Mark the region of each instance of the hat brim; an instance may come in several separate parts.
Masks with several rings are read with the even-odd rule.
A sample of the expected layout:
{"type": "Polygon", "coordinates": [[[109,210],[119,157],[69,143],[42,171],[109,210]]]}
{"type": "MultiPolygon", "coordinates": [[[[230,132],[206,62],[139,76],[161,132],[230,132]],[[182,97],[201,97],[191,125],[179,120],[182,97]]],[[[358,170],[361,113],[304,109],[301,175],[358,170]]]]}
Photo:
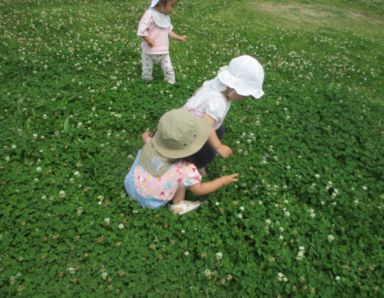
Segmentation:
{"type": "Polygon", "coordinates": [[[166,146],[158,133],[155,134],[152,140],[152,143],[157,152],[163,156],[172,159],[176,159],[190,156],[192,155],[202,148],[205,143],[206,143],[211,132],[211,127],[207,121],[196,117],[197,125],[196,129],[198,133],[195,140],[187,147],[182,149],[170,149],[166,146]]]}
{"type": "Polygon", "coordinates": [[[153,8],[161,1],[157,0],[152,0],[150,7],[151,8],[153,8]]]}
{"type": "Polygon", "coordinates": [[[159,154],[154,147],[152,141],[150,141],[143,146],[140,159],[140,165],[148,172],[153,176],[156,177],[161,177],[169,168],[171,164],[168,158],[164,157],[160,155],[159,154]]]}
{"type": "Polygon", "coordinates": [[[236,78],[230,74],[230,72],[226,69],[218,73],[218,77],[221,82],[227,86],[235,90],[237,94],[244,96],[251,96],[256,99],[257,99],[261,98],[264,94],[263,90],[258,89],[253,86],[251,86],[240,81],[236,78]]]}

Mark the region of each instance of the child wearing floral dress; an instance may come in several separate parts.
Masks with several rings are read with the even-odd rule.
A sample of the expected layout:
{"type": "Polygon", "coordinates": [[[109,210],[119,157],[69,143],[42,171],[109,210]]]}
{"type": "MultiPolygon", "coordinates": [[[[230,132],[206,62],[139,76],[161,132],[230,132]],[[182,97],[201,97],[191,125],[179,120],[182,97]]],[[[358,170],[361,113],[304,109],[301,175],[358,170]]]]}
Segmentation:
{"type": "Polygon", "coordinates": [[[169,37],[179,41],[186,41],[187,36],[175,34],[169,15],[173,12],[173,9],[177,2],[177,0],[152,0],[150,7],[144,14],[141,19],[138,26],[137,35],[142,38],[141,50],[142,68],[142,79],[145,81],[151,81],[152,79],[153,63],[160,63],[165,77],[165,81],[171,84],[175,84],[176,80],[174,71],[169,54],[169,37]]]}
{"type": "Polygon", "coordinates": [[[230,61],[229,65],[220,68],[217,76],[211,80],[204,82],[203,86],[190,98],[184,106],[184,108],[193,113],[196,117],[206,119],[212,126],[210,135],[205,145],[194,155],[190,159],[198,168],[205,177],[206,173],[205,168],[210,161],[218,154],[224,158],[228,158],[232,153],[231,148],[223,144],[221,140],[224,134],[224,129],[223,122],[230,108],[232,102],[241,100],[249,96],[258,99],[264,94],[262,87],[264,79],[264,70],[260,63],[254,58],[248,55],[244,55],[235,58],[230,61]]]}
{"type": "Polygon", "coordinates": [[[199,200],[194,202],[185,200],[186,188],[196,195],[204,195],[212,192],[237,180],[237,174],[219,177],[211,181],[202,183],[202,178],[197,169],[193,164],[188,161],[188,157],[198,151],[208,139],[210,132],[210,125],[203,119],[196,118],[189,112],[184,109],[177,109],[166,113],[159,120],[157,131],[153,136],[148,132],[144,133],[142,137],[145,144],[139,151],[131,168],[124,181],[125,188],[128,194],[134,199],[140,203],[142,207],[153,208],[159,208],[172,201],[171,209],[178,214],[183,214],[198,208],[200,204],[199,200]]]}

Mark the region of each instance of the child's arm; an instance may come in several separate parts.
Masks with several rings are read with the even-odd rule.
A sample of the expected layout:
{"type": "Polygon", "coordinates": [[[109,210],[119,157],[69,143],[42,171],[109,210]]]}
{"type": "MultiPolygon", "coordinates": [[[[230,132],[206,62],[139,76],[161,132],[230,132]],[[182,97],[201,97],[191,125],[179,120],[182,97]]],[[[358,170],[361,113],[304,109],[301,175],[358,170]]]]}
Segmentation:
{"type": "Polygon", "coordinates": [[[183,35],[179,35],[172,31],[170,31],[169,34],[168,34],[171,39],[175,39],[176,40],[185,42],[187,40],[187,36],[183,35]]]}
{"type": "Polygon", "coordinates": [[[137,31],[137,35],[141,37],[147,44],[149,47],[153,47],[154,45],[153,39],[149,37],[149,32],[148,30],[150,26],[151,22],[153,22],[150,11],[148,10],[147,10],[142,17],[139,23],[137,31]]]}
{"type": "Polygon", "coordinates": [[[153,47],[154,45],[154,43],[152,39],[148,36],[142,36],[142,39],[146,42],[149,47],[153,47]]]}
{"type": "MultiPolygon", "coordinates": [[[[216,131],[213,127],[212,130],[208,139],[208,143],[215,149],[220,156],[224,158],[228,158],[232,153],[232,149],[226,145],[222,144],[216,133],[216,131]]],[[[205,114],[204,119],[205,119],[213,126],[215,122],[215,120],[211,117],[209,115],[205,114]]]]}
{"type": "Polygon", "coordinates": [[[238,177],[237,179],[238,174],[231,174],[233,175],[222,176],[211,181],[203,183],[199,183],[194,185],[189,188],[193,194],[197,195],[198,196],[205,195],[209,193],[213,192],[220,188],[228,185],[236,181],[238,181],[238,177]]]}
{"type": "Polygon", "coordinates": [[[227,158],[231,155],[232,155],[232,149],[226,145],[222,144],[216,133],[216,130],[212,128],[211,134],[210,135],[208,139],[208,142],[222,158],[226,159],[227,158]]]}

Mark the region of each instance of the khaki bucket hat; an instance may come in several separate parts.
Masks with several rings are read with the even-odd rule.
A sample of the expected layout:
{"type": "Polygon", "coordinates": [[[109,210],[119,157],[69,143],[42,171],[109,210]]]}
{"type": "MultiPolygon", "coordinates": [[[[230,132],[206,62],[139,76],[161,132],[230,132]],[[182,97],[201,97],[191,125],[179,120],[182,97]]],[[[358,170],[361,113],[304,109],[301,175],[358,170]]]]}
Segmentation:
{"type": "Polygon", "coordinates": [[[202,148],[208,139],[211,132],[211,127],[207,121],[196,117],[190,112],[185,109],[174,109],[164,114],[160,119],[158,124],[157,131],[154,136],[143,148],[141,156],[140,163],[151,175],[158,177],[162,175],[169,167],[171,160],[183,158],[192,155],[202,148]]]}

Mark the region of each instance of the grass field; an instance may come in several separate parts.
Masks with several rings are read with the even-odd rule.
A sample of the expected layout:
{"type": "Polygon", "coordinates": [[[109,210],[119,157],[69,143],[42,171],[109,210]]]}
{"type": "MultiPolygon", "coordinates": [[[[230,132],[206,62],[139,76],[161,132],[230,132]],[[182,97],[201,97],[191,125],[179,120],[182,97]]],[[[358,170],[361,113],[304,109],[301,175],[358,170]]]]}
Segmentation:
{"type": "Polygon", "coordinates": [[[137,0],[121,1],[0,0],[0,265],[0,297],[45,297],[185,296],[240,297],[382,297],[384,272],[384,97],[384,1],[313,1],[180,0],[172,18],[175,32],[188,35],[187,43],[171,42],[171,55],[178,82],[173,87],[163,82],[159,66],[155,71],[155,80],[149,85],[140,80],[140,41],[136,36],[137,24],[149,3],[137,0]],[[241,173],[239,182],[203,198],[204,203],[197,211],[177,217],[167,208],[156,210],[142,209],[124,193],[123,180],[137,151],[141,147],[140,134],[146,129],[155,129],[159,117],[168,110],[180,107],[204,81],[213,77],[219,68],[241,53],[253,55],[265,66],[264,98],[256,101],[250,99],[234,103],[225,122],[226,132],[224,142],[235,151],[229,160],[216,159],[210,168],[210,178],[235,172],[241,173]]]}

